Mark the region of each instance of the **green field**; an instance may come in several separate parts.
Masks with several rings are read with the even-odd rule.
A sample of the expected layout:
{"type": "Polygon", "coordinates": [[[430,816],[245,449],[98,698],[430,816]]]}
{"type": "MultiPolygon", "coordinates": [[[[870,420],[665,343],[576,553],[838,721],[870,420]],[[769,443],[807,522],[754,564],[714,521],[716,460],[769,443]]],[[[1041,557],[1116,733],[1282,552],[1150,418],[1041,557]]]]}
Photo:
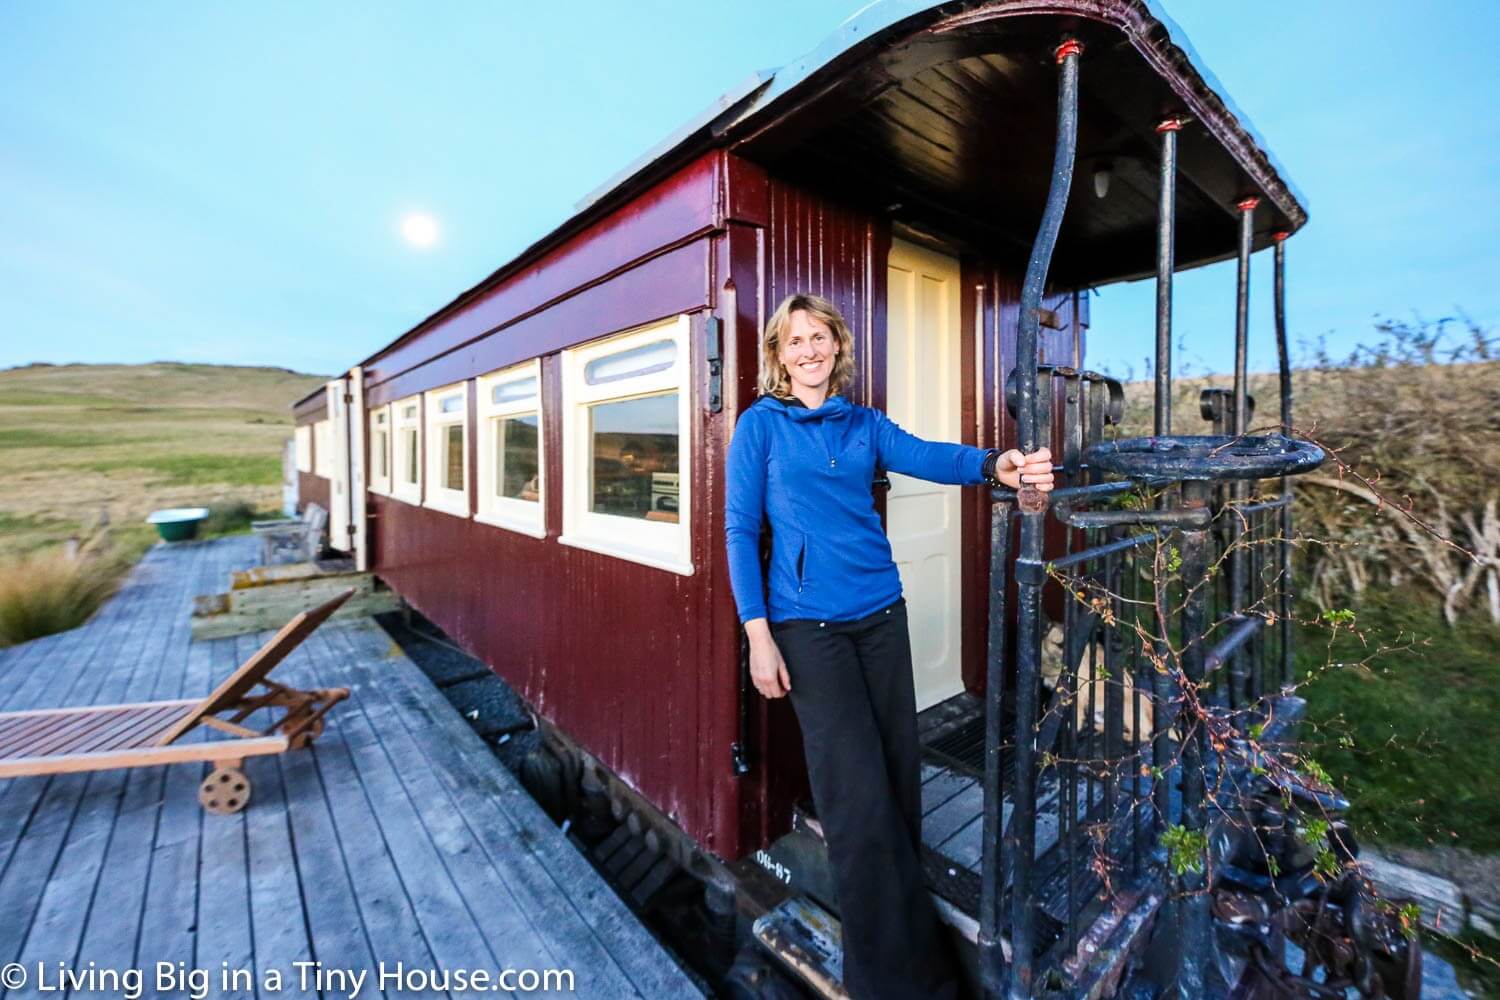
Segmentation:
{"type": "Polygon", "coordinates": [[[33,552],[88,533],[104,514],[114,546],[126,558],[140,553],[155,535],[142,519],[153,509],[182,506],[247,507],[261,511],[280,507],[280,451],[292,432],[290,405],[326,379],[274,368],[157,363],[142,365],[33,365],[0,372],[0,559],[33,552]]]}

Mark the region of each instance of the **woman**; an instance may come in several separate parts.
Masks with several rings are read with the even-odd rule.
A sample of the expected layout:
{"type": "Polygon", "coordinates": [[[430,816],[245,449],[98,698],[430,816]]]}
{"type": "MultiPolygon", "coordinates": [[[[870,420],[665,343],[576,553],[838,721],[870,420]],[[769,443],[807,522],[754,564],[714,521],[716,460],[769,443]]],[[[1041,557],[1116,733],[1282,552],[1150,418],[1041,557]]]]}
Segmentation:
{"type": "Polygon", "coordinates": [[[834,306],[815,295],[788,296],[767,323],[762,342],[761,398],[741,417],[728,457],[726,531],[731,583],[749,641],[751,679],[766,698],[790,697],[801,727],[814,800],[827,840],[844,930],[844,983],[854,998],[955,996],[958,991],[920,865],[920,776],[911,654],[899,575],[873,503],[871,484],[878,468],[942,483],[1052,486],[1051,457],[1045,448],[1029,456],[921,440],[901,430],[880,411],[853,405],[842,394],[854,372],[851,331],[834,306]],[[771,525],[772,549],[768,581],[761,576],[760,541],[763,519],[771,525]]]}

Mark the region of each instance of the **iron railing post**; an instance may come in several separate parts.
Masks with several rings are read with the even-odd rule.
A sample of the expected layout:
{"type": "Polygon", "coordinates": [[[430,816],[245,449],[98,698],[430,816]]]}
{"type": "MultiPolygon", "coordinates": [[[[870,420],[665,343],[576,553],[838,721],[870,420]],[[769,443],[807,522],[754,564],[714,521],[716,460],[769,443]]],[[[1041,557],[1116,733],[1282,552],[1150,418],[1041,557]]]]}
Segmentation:
{"type": "MultiPolygon", "coordinates": [[[[1248,433],[1249,415],[1247,376],[1250,262],[1253,245],[1254,212],[1260,200],[1252,196],[1239,201],[1240,223],[1236,310],[1233,421],[1230,433],[1239,437],[1248,433]]],[[[1231,604],[1230,614],[1244,613],[1248,605],[1248,563],[1244,543],[1245,527],[1242,517],[1235,511],[1230,512],[1229,560],[1231,604]]],[[[1235,709],[1246,709],[1260,692],[1252,694],[1248,658],[1244,653],[1237,653],[1230,664],[1230,706],[1235,709]]],[[[1231,500],[1237,507],[1248,498],[1248,482],[1237,478],[1231,486],[1231,500]]]]}
{"type": "MultiPolygon", "coordinates": [[[[1283,686],[1294,685],[1293,634],[1291,616],[1294,595],[1292,575],[1292,536],[1291,477],[1282,476],[1281,490],[1284,503],[1280,513],[1280,529],[1278,574],[1279,578],[1278,624],[1280,636],[1280,681],[1283,686]]],[[[1279,365],[1280,411],[1283,435],[1292,435],[1292,376],[1289,356],[1285,308],[1285,242],[1289,234],[1277,231],[1274,235],[1274,306],[1279,365]]]]}
{"type": "Polygon", "coordinates": [[[1010,556],[1011,504],[1006,500],[995,500],[992,507],[990,565],[988,656],[986,671],[986,705],[985,760],[983,796],[980,925],[978,941],[980,980],[986,997],[1002,997],[1005,983],[1005,965],[1002,945],[1004,858],[1001,848],[1003,801],[1002,718],[1010,556]]]}
{"type": "Polygon", "coordinates": [[[1154,433],[1159,436],[1171,434],[1172,378],[1172,287],[1175,268],[1175,181],[1177,157],[1177,135],[1183,125],[1178,118],[1168,118],[1156,126],[1162,140],[1159,179],[1155,321],[1156,342],[1155,367],[1154,433]]]}
{"type": "MultiPolygon", "coordinates": [[[[1013,953],[1006,993],[1015,1000],[1031,997],[1035,968],[1035,913],[1033,865],[1036,825],[1036,733],[1042,629],[1041,590],[1046,577],[1043,548],[1047,495],[1025,485],[1017,492],[1021,519],[1019,552],[1015,570],[1018,587],[1017,672],[1015,724],[1015,780],[1011,832],[1003,848],[1011,867],[1011,938],[1013,953]]],[[[1036,384],[1041,299],[1068,198],[1074,166],[1077,135],[1078,65],[1083,46],[1070,38],[1055,50],[1059,69],[1058,124],[1053,168],[1046,205],[1022,286],[1017,350],[1018,444],[1023,453],[1035,452],[1041,441],[1036,384]]]]}
{"type": "MultiPolygon", "coordinates": [[[[1178,118],[1167,118],[1156,128],[1162,139],[1159,185],[1157,241],[1155,395],[1154,431],[1157,436],[1171,435],[1172,379],[1172,285],[1175,268],[1175,208],[1177,136],[1182,124],[1178,118]]],[[[1175,749],[1170,738],[1167,708],[1172,702],[1171,678],[1163,671],[1153,671],[1152,682],[1154,731],[1151,736],[1153,762],[1159,776],[1168,773],[1175,749]]],[[[1153,801],[1157,830],[1164,829],[1170,812],[1170,786],[1164,778],[1157,777],[1153,786],[1153,801]]],[[[1165,662],[1168,651],[1165,636],[1153,645],[1159,662],[1165,662]]],[[[1160,506],[1166,506],[1170,497],[1163,495],[1160,506]]]]}
{"type": "MultiPolygon", "coordinates": [[[[1175,723],[1182,740],[1180,752],[1181,826],[1190,832],[1202,832],[1206,829],[1205,788],[1205,735],[1202,705],[1208,622],[1208,529],[1192,526],[1181,531],[1181,569],[1185,590],[1182,618],[1181,673],[1182,695],[1175,723]]],[[[1205,973],[1214,947],[1205,858],[1199,859],[1200,869],[1188,872],[1181,880],[1181,931],[1178,976],[1178,996],[1185,999],[1206,996],[1205,973]]],[[[1208,507],[1211,488],[1208,482],[1189,480],[1183,484],[1183,506],[1191,509],[1208,507]]]]}

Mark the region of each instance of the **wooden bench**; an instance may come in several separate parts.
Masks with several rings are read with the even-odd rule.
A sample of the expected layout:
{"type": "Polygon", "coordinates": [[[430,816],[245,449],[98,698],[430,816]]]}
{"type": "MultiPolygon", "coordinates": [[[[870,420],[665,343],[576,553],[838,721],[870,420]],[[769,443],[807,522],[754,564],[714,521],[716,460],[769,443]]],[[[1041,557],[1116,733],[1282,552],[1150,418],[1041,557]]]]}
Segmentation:
{"type": "Polygon", "coordinates": [[[107,770],[190,762],[209,762],[214,768],[200,786],[199,801],[210,813],[229,814],[242,810],[250,799],[251,783],[241,768],[245,759],[252,756],[281,753],[309,745],[323,731],[323,715],[349,693],[347,688],[297,690],[268,679],[269,673],[353,594],[348,590],[313,609],[299,613],[217,687],[207,698],[0,713],[0,778],[107,770]],[[241,723],[261,708],[279,715],[265,730],[257,731],[241,723]],[[189,743],[181,742],[191,731],[210,730],[221,738],[189,743]]]}

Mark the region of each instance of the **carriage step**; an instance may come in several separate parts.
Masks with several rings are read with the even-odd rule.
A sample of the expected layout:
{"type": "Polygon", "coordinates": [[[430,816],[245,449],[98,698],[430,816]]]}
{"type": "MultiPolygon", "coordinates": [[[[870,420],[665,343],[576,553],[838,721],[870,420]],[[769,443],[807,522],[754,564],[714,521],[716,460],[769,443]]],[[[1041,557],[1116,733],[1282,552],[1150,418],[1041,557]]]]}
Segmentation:
{"type": "Polygon", "coordinates": [[[807,897],[795,895],[759,917],[753,925],[753,933],[757,941],[817,995],[834,1000],[845,1000],[849,996],[842,982],[841,926],[838,920],[807,897]]]}

